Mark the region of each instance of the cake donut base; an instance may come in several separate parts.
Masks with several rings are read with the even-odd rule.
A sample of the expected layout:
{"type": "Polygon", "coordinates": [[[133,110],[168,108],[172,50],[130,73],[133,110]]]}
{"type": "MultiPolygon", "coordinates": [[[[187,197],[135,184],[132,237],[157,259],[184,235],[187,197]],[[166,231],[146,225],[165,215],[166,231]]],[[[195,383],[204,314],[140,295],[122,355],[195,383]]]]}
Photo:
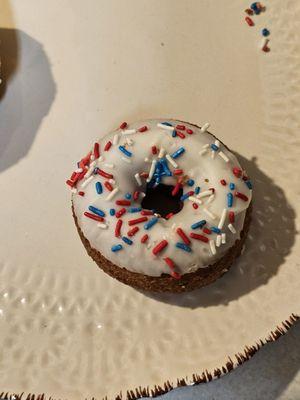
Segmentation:
{"type": "Polygon", "coordinates": [[[170,275],[164,274],[159,277],[145,275],[140,273],[133,272],[114,264],[108,260],[98,251],[91,247],[90,243],[84,235],[78,224],[77,218],[75,214],[73,204],[72,209],[73,217],[81,240],[89,255],[105,273],[125,284],[140,290],[154,292],[167,292],[178,293],[190,291],[210,284],[216,280],[228,271],[236,258],[240,255],[249,229],[251,218],[251,211],[252,207],[250,203],[245,216],[244,225],[240,237],[221,259],[215,263],[205,268],[200,268],[194,272],[182,275],[181,279],[177,280],[170,275]]]}

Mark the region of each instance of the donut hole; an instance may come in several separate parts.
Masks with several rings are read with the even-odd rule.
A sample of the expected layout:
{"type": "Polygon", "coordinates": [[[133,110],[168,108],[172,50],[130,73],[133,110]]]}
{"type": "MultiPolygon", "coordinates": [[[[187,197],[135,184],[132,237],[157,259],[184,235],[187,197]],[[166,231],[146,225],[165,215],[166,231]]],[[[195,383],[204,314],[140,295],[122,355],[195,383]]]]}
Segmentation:
{"type": "Polygon", "coordinates": [[[172,192],[175,186],[171,185],[167,185],[161,183],[154,187],[147,185],[145,197],[143,199],[141,203],[142,208],[145,209],[151,210],[158,214],[164,218],[171,213],[175,214],[179,212],[183,207],[183,203],[180,199],[184,191],[181,188],[175,196],[172,196],[172,192]]]}

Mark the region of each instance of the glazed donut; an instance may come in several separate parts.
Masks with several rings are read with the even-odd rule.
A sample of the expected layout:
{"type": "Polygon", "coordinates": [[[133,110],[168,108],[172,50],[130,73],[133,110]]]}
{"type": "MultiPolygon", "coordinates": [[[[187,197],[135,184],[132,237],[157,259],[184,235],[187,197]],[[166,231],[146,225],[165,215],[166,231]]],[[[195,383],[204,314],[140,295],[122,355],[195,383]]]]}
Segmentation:
{"type": "Polygon", "coordinates": [[[212,282],[225,272],[240,253],[250,223],[250,207],[252,195],[252,184],[233,153],[213,135],[207,131],[209,124],[205,124],[202,128],[188,123],[170,119],[153,119],[130,124],[122,123],[118,129],[101,138],[78,164],[67,183],[71,187],[73,215],[80,236],[89,254],[105,272],[125,283],[142,290],[179,292],[197,288],[212,282]]]}

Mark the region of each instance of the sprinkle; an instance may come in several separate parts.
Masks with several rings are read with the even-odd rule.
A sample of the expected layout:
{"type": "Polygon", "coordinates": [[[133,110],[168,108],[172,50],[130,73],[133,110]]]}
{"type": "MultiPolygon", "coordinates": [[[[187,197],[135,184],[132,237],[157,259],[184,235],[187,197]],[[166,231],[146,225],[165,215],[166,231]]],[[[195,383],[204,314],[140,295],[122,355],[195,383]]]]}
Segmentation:
{"type": "MultiPolygon", "coordinates": [[[[165,156],[168,162],[175,168],[179,167],[178,166],[178,165],[172,158],[169,154],[165,154],[167,155],[165,156]]],[[[174,170],[173,173],[175,172],[174,170]]]]}
{"type": "Polygon", "coordinates": [[[227,213],[227,209],[225,207],[222,212],[220,220],[218,226],[219,229],[222,229],[224,225],[227,213]]]}
{"type": "Polygon", "coordinates": [[[139,128],[138,131],[142,133],[148,130],[148,127],[147,126],[143,126],[139,128]]]}
{"type": "Polygon", "coordinates": [[[209,239],[205,236],[200,234],[198,234],[191,232],[190,235],[191,238],[202,241],[203,242],[208,243],[209,239]]]}
{"type": "Polygon", "coordinates": [[[115,215],[117,217],[115,218],[120,218],[122,215],[126,213],[126,209],[124,207],[122,208],[118,211],[117,211],[115,215]]]}
{"type": "Polygon", "coordinates": [[[116,224],[115,231],[115,237],[119,237],[121,234],[121,229],[123,222],[121,219],[119,219],[116,224]]]}
{"type": "Polygon", "coordinates": [[[267,36],[269,36],[270,32],[267,28],[263,28],[265,29],[262,29],[262,35],[266,37],[267,36]]]}
{"type": "Polygon", "coordinates": [[[114,252],[121,251],[119,250],[123,249],[123,246],[120,244],[116,245],[115,245],[111,247],[111,251],[114,252]]]}
{"type": "Polygon", "coordinates": [[[122,156],[121,159],[127,163],[131,163],[131,160],[127,158],[122,156]]]}
{"type": "Polygon", "coordinates": [[[212,232],[219,234],[221,233],[221,230],[218,228],[213,226],[212,229],[211,227],[212,232]]]}
{"type": "Polygon", "coordinates": [[[108,151],[111,147],[112,146],[112,142],[110,141],[108,141],[105,146],[104,149],[104,151],[108,151]]]}
{"type": "Polygon", "coordinates": [[[100,148],[99,143],[96,142],[94,145],[94,149],[93,151],[95,159],[98,159],[100,155],[100,148]]]}
{"type": "Polygon", "coordinates": [[[97,227],[98,227],[102,229],[107,229],[108,227],[108,225],[104,223],[99,222],[97,225],[97,227]]]}
{"type": "Polygon", "coordinates": [[[187,182],[188,186],[193,186],[195,183],[196,182],[192,179],[189,179],[187,182]]]}
{"type": "Polygon", "coordinates": [[[181,175],[183,172],[183,170],[181,169],[176,169],[173,171],[173,175],[181,175]]]}
{"type": "Polygon", "coordinates": [[[176,132],[177,137],[178,136],[182,139],[186,138],[185,137],[185,134],[183,132],[177,131],[176,132]]]}
{"type": "Polygon", "coordinates": [[[162,147],[161,146],[158,156],[159,159],[164,157],[165,151],[166,150],[162,147]]]}
{"type": "Polygon", "coordinates": [[[234,190],[235,188],[235,184],[231,182],[229,185],[230,190],[234,190]]]}
{"type": "Polygon", "coordinates": [[[94,212],[92,213],[99,215],[97,216],[104,217],[105,215],[105,213],[101,210],[93,206],[90,206],[88,207],[89,211],[94,212]]]}
{"type": "Polygon", "coordinates": [[[131,229],[127,232],[127,235],[131,237],[135,235],[139,230],[139,227],[135,226],[137,227],[135,227],[131,229]]]}
{"type": "Polygon", "coordinates": [[[132,207],[128,210],[130,214],[131,213],[136,213],[141,211],[143,209],[140,207],[132,207]]]}
{"type": "Polygon", "coordinates": [[[249,26],[254,26],[254,23],[252,19],[248,16],[244,18],[246,19],[245,20],[249,26]]]}
{"type": "Polygon", "coordinates": [[[119,141],[120,136],[118,135],[120,134],[115,134],[113,138],[113,145],[117,145],[119,141]]]}
{"type": "Polygon", "coordinates": [[[149,238],[148,234],[144,234],[146,235],[143,235],[141,239],[141,243],[145,243],[148,239],[149,238]]]}
{"type": "Polygon", "coordinates": [[[147,230],[148,230],[154,226],[158,221],[158,217],[153,217],[152,219],[147,222],[144,226],[144,229],[147,230]]]}
{"type": "Polygon", "coordinates": [[[189,201],[191,201],[197,205],[201,205],[202,203],[202,201],[196,197],[192,196],[190,196],[189,199],[189,201]]]}
{"type": "Polygon", "coordinates": [[[194,191],[190,191],[186,193],[181,196],[180,199],[182,201],[184,201],[194,194],[194,191]]]}
{"type": "Polygon", "coordinates": [[[203,210],[210,218],[214,220],[216,219],[216,215],[207,209],[205,208],[203,208],[203,210]]]}
{"type": "Polygon", "coordinates": [[[254,12],[252,12],[254,11],[248,8],[244,11],[249,15],[253,15],[254,12]]]}
{"type": "Polygon", "coordinates": [[[181,130],[185,130],[185,126],[183,125],[178,125],[177,124],[176,129],[181,130]]]}
{"type": "Polygon", "coordinates": [[[181,228],[177,228],[176,231],[176,232],[181,238],[186,245],[189,245],[191,243],[189,239],[185,233],[181,228]]]}
{"type": "Polygon", "coordinates": [[[140,192],[139,191],[135,191],[133,194],[133,198],[135,201],[138,200],[139,194],[140,192]]]}
{"type": "Polygon", "coordinates": [[[172,133],[172,137],[176,137],[177,135],[177,131],[174,129],[172,133]]]}
{"type": "Polygon", "coordinates": [[[209,123],[205,123],[201,128],[201,130],[200,128],[201,133],[205,133],[210,126],[210,124],[209,123]]]}
{"type": "Polygon", "coordinates": [[[98,169],[97,173],[102,176],[108,179],[113,178],[113,175],[106,172],[100,169],[98,169]]]}
{"type": "Polygon", "coordinates": [[[120,126],[120,129],[124,129],[128,126],[127,122],[122,122],[120,126]]]}
{"type": "Polygon", "coordinates": [[[157,161],[156,160],[152,160],[151,166],[150,168],[149,175],[147,179],[147,182],[150,182],[153,176],[155,171],[156,163],[157,161]]]}
{"type": "Polygon", "coordinates": [[[126,143],[128,146],[132,146],[134,142],[133,140],[127,137],[126,138],[126,143]]]}
{"type": "Polygon", "coordinates": [[[106,181],[105,180],[104,185],[107,189],[107,190],[112,191],[113,190],[113,186],[109,183],[111,182],[106,181]]]}
{"type": "Polygon", "coordinates": [[[141,215],[145,216],[146,214],[146,216],[153,215],[153,211],[149,210],[142,210],[141,213],[141,215]]]}
{"type": "Polygon", "coordinates": [[[210,249],[213,255],[217,254],[216,253],[215,241],[213,240],[211,240],[209,241],[210,249]]]}
{"type": "Polygon", "coordinates": [[[88,212],[84,212],[84,215],[89,218],[97,221],[100,222],[104,221],[104,218],[94,214],[88,212]]]}
{"type": "Polygon", "coordinates": [[[236,167],[234,167],[232,171],[234,175],[238,178],[240,178],[242,174],[242,170],[240,168],[236,167]]]}
{"type": "Polygon", "coordinates": [[[156,146],[154,144],[151,148],[152,153],[153,155],[157,154],[157,150],[158,151],[156,146]]]}
{"type": "Polygon", "coordinates": [[[202,156],[207,153],[208,150],[206,149],[204,149],[200,151],[199,154],[200,155],[202,156]]]}
{"type": "Polygon", "coordinates": [[[136,219],[130,220],[128,221],[128,225],[131,226],[144,222],[148,220],[148,217],[144,216],[145,217],[141,217],[136,219]]]}
{"type": "Polygon", "coordinates": [[[189,246],[181,242],[178,242],[174,245],[178,248],[183,250],[187,252],[191,252],[192,250],[189,246]]]}
{"type": "Polygon", "coordinates": [[[124,242],[129,245],[132,245],[133,243],[133,241],[127,237],[125,236],[122,237],[123,242],[124,242]]]}
{"type": "Polygon", "coordinates": [[[269,46],[268,48],[269,39],[265,38],[263,38],[261,45],[261,49],[265,52],[269,52],[270,50],[269,46]]]}
{"type": "Polygon", "coordinates": [[[209,204],[214,200],[215,196],[213,193],[211,196],[210,195],[206,203],[207,204],[209,204]]]}
{"type": "Polygon", "coordinates": [[[126,199],[118,199],[120,200],[116,200],[116,204],[118,205],[127,206],[131,205],[131,201],[126,199]]]}
{"type": "Polygon", "coordinates": [[[193,134],[193,130],[188,128],[187,130],[186,128],[186,132],[189,134],[193,134]]]}
{"type": "Polygon", "coordinates": [[[226,235],[227,234],[223,233],[221,235],[221,240],[222,244],[226,244],[226,235]]]}
{"type": "Polygon", "coordinates": [[[203,232],[207,234],[211,234],[213,232],[211,230],[207,228],[203,228],[203,232]]]}
{"type": "Polygon", "coordinates": [[[91,176],[83,182],[81,186],[83,188],[85,188],[94,178],[94,176],[91,176]]]}
{"type": "Polygon", "coordinates": [[[127,130],[123,130],[122,133],[124,135],[130,135],[136,133],[136,129],[129,129],[127,130]]]}
{"type": "Polygon", "coordinates": [[[202,220],[200,221],[199,221],[191,225],[191,229],[195,230],[193,229],[204,228],[202,227],[206,224],[206,220],[202,220]]]}
{"type": "Polygon", "coordinates": [[[157,127],[161,128],[165,130],[172,131],[174,131],[174,127],[171,124],[167,123],[159,123],[158,122],[157,127]]]}
{"type": "Polygon", "coordinates": [[[114,216],[115,214],[115,209],[111,208],[109,212],[111,216],[114,216]]]}
{"type": "Polygon", "coordinates": [[[210,189],[199,193],[197,196],[197,198],[201,198],[206,197],[211,195],[213,191],[210,189]]]}
{"type": "Polygon", "coordinates": [[[247,180],[248,181],[245,181],[246,186],[251,190],[252,190],[253,186],[252,188],[252,184],[251,181],[247,180]]]}
{"type": "Polygon", "coordinates": [[[165,218],[168,220],[172,217],[173,217],[174,213],[171,212],[167,214],[165,218]]]}
{"type": "Polygon", "coordinates": [[[219,151],[218,154],[225,162],[229,162],[229,158],[221,151],[219,151]]]}
{"type": "Polygon", "coordinates": [[[233,203],[233,197],[232,193],[228,192],[230,193],[227,193],[227,207],[232,207],[233,203]]]}
{"type": "Polygon", "coordinates": [[[218,146],[214,145],[216,144],[211,144],[211,146],[210,146],[213,151],[218,151],[219,150],[218,146]]]}
{"type": "Polygon", "coordinates": [[[69,180],[66,181],[66,184],[70,186],[71,188],[75,186],[76,182],[73,182],[73,181],[69,179],[69,180]]]}
{"type": "Polygon", "coordinates": [[[166,246],[167,248],[168,242],[167,240],[163,240],[160,242],[153,248],[152,252],[155,256],[156,255],[162,251],[166,246]]]}
{"type": "Polygon", "coordinates": [[[192,205],[194,209],[198,209],[199,206],[197,205],[199,204],[193,203],[192,205]]]}
{"type": "Polygon", "coordinates": [[[234,196],[244,201],[248,201],[248,197],[244,194],[240,192],[238,192],[236,191],[234,195],[236,195],[234,196]]]}
{"type": "Polygon", "coordinates": [[[121,152],[128,157],[132,157],[132,153],[129,151],[123,146],[120,146],[118,147],[121,152]]]}
{"type": "Polygon", "coordinates": [[[198,195],[200,192],[200,187],[198,186],[194,189],[195,195],[198,195]]]}
{"type": "Polygon", "coordinates": [[[228,223],[228,227],[230,231],[234,234],[236,233],[236,230],[232,224],[230,223],[229,225],[228,223]]]}
{"type": "Polygon", "coordinates": [[[220,179],[220,183],[224,186],[226,186],[227,183],[226,182],[223,178],[221,181],[220,179]]]}
{"type": "Polygon", "coordinates": [[[95,185],[97,194],[102,194],[103,190],[102,185],[100,182],[96,182],[96,183],[95,185]]]}
{"type": "Polygon", "coordinates": [[[229,219],[230,223],[234,223],[235,221],[235,213],[232,211],[230,211],[229,214],[229,219]]]}
{"type": "Polygon", "coordinates": [[[83,197],[85,194],[85,192],[81,191],[79,191],[78,194],[79,195],[83,197]]]}
{"type": "Polygon", "coordinates": [[[118,193],[119,189],[118,187],[117,187],[113,189],[106,198],[107,201],[109,201],[118,193]]]}
{"type": "Polygon", "coordinates": [[[180,156],[185,152],[185,149],[182,147],[181,147],[175,151],[171,156],[173,159],[177,159],[180,156]]]}

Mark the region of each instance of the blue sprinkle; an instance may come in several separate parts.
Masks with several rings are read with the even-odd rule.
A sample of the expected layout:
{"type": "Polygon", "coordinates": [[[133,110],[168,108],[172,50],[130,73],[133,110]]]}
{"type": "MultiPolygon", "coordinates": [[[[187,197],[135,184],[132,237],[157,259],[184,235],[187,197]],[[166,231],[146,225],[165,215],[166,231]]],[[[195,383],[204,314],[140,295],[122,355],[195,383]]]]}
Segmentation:
{"type": "Polygon", "coordinates": [[[128,157],[131,157],[132,155],[133,154],[129,151],[123,146],[119,146],[119,150],[128,157]]]}
{"type": "Polygon", "coordinates": [[[119,245],[115,245],[111,247],[111,251],[114,252],[120,251],[123,247],[121,244],[117,244],[119,245]]]}
{"type": "Polygon", "coordinates": [[[128,210],[130,214],[131,213],[136,213],[141,211],[143,209],[140,207],[133,207],[128,210]]]}
{"type": "Polygon", "coordinates": [[[191,225],[191,228],[194,229],[201,228],[206,224],[206,220],[203,220],[199,221],[191,225]]]}
{"type": "Polygon", "coordinates": [[[166,159],[162,159],[160,162],[161,166],[162,164],[163,170],[166,176],[172,176],[172,172],[169,170],[166,159]]]}
{"type": "Polygon", "coordinates": [[[194,189],[194,192],[197,196],[200,192],[200,187],[198,186],[194,189]]]}
{"type": "Polygon", "coordinates": [[[125,196],[126,199],[130,200],[132,196],[130,193],[126,193],[125,196]]]}
{"type": "Polygon", "coordinates": [[[254,11],[256,15],[260,14],[260,10],[257,5],[257,2],[255,2],[251,4],[250,8],[254,11]]]}
{"type": "Polygon", "coordinates": [[[185,200],[190,197],[191,194],[188,192],[186,193],[180,197],[181,202],[182,201],[186,201],[185,200]]]}
{"type": "Polygon", "coordinates": [[[185,149],[182,147],[181,147],[175,151],[171,156],[173,159],[177,159],[179,156],[185,152],[185,149]]]}
{"type": "Polygon", "coordinates": [[[221,230],[219,228],[215,227],[211,227],[210,229],[215,233],[220,234],[221,232],[221,230]]]}
{"type": "Polygon", "coordinates": [[[227,193],[227,205],[228,207],[232,207],[233,203],[233,197],[232,193],[227,193]]]}
{"type": "Polygon", "coordinates": [[[191,252],[192,250],[189,246],[183,243],[179,242],[177,242],[175,246],[178,248],[183,250],[187,252],[191,252]]]}
{"type": "Polygon", "coordinates": [[[266,37],[267,36],[269,36],[270,32],[267,28],[263,28],[265,29],[262,29],[262,35],[266,37]]]}
{"type": "Polygon", "coordinates": [[[172,137],[176,137],[177,135],[175,128],[172,132],[172,137]]]}
{"type": "Polygon", "coordinates": [[[229,185],[230,190],[234,190],[235,188],[235,184],[231,182],[229,185]]]}
{"type": "Polygon", "coordinates": [[[149,230],[151,228],[157,223],[158,219],[158,217],[154,217],[148,221],[144,226],[145,231],[146,230],[149,230]]]}
{"type": "Polygon", "coordinates": [[[126,244],[130,245],[134,244],[132,243],[134,242],[125,236],[123,236],[122,239],[126,244]]]}
{"type": "Polygon", "coordinates": [[[103,190],[102,185],[100,182],[96,182],[95,186],[96,188],[97,194],[102,194],[103,190]]]}
{"type": "Polygon", "coordinates": [[[219,150],[219,147],[217,145],[213,144],[210,145],[212,146],[210,146],[212,150],[217,151],[219,150]]]}
{"type": "Polygon", "coordinates": [[[88,209],[95,214],[99,216],[104,217],[105,215],[105,213],[101,210],[93,206],[89,206],[88,209]]]}
{"type": "Polygon", "coordinates": [[[97,166],[95,169],[94,167],[93,173],[94,175],[98,174],[99,169],[97,166]]]}
{"type": "Polygon", "coordinates": [[[167,122],[162,122],[161,124],[172,127],[173,125],[171,123],[167,122]]]}
{"type": "Polygon", "coordinates": [[[245,181],[245,183],[250,190],[252,190],[253,187],[251,181],[247,180],[249,181],[245,181]]]}
{"type": "Polygon", "coordinates": [[[196,182],[192,179],[189,179],[187,182],[188,186],[192,187],[195,183],[196,182]]]}
{"type": "Polygon", "coordinates": [[[115,209],[111,208],[113,209],[110,209],[110,215],[113,216],[115,215],[115,209]]]}

